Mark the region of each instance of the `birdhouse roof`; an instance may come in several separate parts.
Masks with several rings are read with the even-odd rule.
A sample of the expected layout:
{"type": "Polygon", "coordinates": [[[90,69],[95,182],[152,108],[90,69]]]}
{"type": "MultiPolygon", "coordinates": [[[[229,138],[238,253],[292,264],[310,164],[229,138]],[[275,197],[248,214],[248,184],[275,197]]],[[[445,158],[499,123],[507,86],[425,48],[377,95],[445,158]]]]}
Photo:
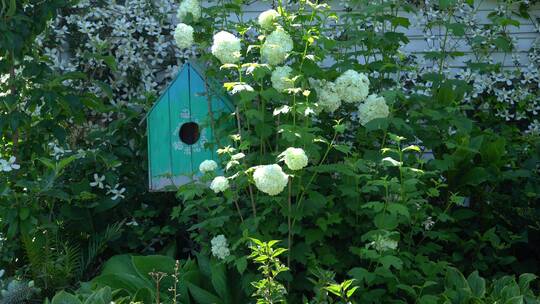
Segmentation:
{"type": "Polygon", "coordinates": [[[206,68],[195,59],[190,59],[184,63],[180,70],[166,88],[156,100],[157,100],[147,113],[143,119],[146,119],[155,108],[166,92],[170,90],[173,85],[178,79],[182,75],[181,71],[186,68],[190,69],[199,75],[207,84],[208,94],[213,94],[218,97],[231,112],[234,112],[234,107],[230,98],[224,91],[223,93],[222,87],[215,79],[211,79],[206,77],[206,68]]]}

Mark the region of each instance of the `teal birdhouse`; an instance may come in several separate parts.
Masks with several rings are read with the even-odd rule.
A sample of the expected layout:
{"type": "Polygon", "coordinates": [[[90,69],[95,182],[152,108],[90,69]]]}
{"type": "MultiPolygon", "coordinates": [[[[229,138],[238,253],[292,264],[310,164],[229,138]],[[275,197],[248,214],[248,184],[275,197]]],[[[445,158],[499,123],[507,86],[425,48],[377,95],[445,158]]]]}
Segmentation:
{"type": "Polygon", "coordinates": [[[207,80],[201,68],[192,62],[188,62],[183,65],[182,69],[156,102],[147,115],[147,122],[149,170],[149,190],[154,191],[161,191],[174,190],[179,186],[189,182],[195,177],[200,163],[207,159],[217,159],[215,150],[208,147],[207,143],[214,142],[212,118],[220,117],[224,112],[232,113],[233,109],[226,94],[217,95],[212,89],[211,82],[207,80]]]}

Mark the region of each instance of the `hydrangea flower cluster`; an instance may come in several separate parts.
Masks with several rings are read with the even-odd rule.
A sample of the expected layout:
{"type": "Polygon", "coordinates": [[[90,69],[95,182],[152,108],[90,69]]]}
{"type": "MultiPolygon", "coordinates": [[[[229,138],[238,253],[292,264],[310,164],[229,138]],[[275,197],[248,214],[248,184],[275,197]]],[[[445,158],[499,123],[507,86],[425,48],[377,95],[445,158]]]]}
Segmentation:
{"type": "Polygon", "coordinates": [[[226,237],[223,235],[219,235],[211,239],[211,251],[213,256],[221,260],[225,259],[230,255],[230,251],[228,247],[228,243],[226,237]]]}
{"type": "Polygon", "coordinates": [[[212,181],[210,187],[215,193],[218,193],[223,192],[229,188],[229,182],[227,178],[223,176],[216,176],[212,181]]]}
{"type": "Polygon", "coordinates": [[[341,99],[336,89],[334,82],[327,81],[323,79],[324,80],[309,79],[310,85],[314,88],[317,93],[318,99],[318,105],[320,109],[328,112],[332,113],[336,110],[341,106],[341,99]]]}
{"type": "Polygon", "coordinates": [[[269,30],[273,29],[275,20],[276,20],[279,15],[279,13],[273,9],[272,9],[262,12],[258,17],[258,22],[262,29],[269,30]]]}
{"type": "Polygon", "coordinates": [[[277,91],[282,92],[286,90],[294,87],[294,82],[289,78],[291,78],[292,68],[288,66],[283,66],[279,67],[276,67],[272,73],[271,78],[272,85],[277,91]]]}
{"type": "Polygon", "coordinates": [[[202,14],[201,8],[200,4],[198,0],[183,0],[180,5],[177,11],[177,17],[179,21],[183,22],[190,13],[194,21],[198,21],[201,18],[202,14]]]}
{"type": "Polygon", "coordinates": [[[237,63],[241,56],[241,41],[237,37],[230,33],[225,31],[220,31],[213,36],[213,43],[211,49],[212,54],[219,59],[222,64],[228,64],[237,63]]]}
{"type": "Polygon", "coordinates": [[[180,49],[184,49],[189,48],[193,45],[194,41],[193,35],[194,31],[193,27],[189,25],[183,23],[179,23],[176,27],[176,28],[174,32],[174,38],[177,45],[180,49]]]}
{"type": "Polygon", "coordinates": [[[216,162],[213,160],[204,160],[199,166],[199,171],[204,174],[205,173],[211,172],[216,170],[218,166],[216,162]]]}
{"type": "Polygon", "coordinates": [[[369,87],[370,83],[368,78],[365,74],[357,72],[353,70],[347,70],[335,80],[335,85],[336,91],[340,97],[343,102],[350,103],[357,103],[362,101],[368,96],[369,92],[369,87]]]}
{"type": "Polygon", "coordinates": [[[259,190],[272,196],[276,195],[282,192],[286,186],[288,182],[288,175],[284,173],[281,167],[275,163],[271,165],[264,165],[256,167],[256,168],[253,174],[253,178],[256,186],[259,190]]]}
{"type": "Polygon", "coordinates": [[[361,124],[365,126],[369,122],[375,119],[380,118],[386,118],[389,114],[389,109],[386,103],[384,98],[373,94],[369,95],[365,102],[361,103],[358,108],[358,117],[361,124]]]}
{"type": "Polygon", "coordinates": [[[271,34],[266,37],[266,39],[261,48],[261,56],[263,60],[271,65],[279,65],[285,61],[289,53],[293,48],[293,41],[290,35],[281,27],[277,27],[271,34]]]}
{"type": "Polygon", "coordinates": [[[307,166],[308,162],[308,158],[304,150],[300,148],[289,147],[283,152],[279,156],[280,160],[283,160],[287,166],[291,170],[299,170],[307,166]]]}

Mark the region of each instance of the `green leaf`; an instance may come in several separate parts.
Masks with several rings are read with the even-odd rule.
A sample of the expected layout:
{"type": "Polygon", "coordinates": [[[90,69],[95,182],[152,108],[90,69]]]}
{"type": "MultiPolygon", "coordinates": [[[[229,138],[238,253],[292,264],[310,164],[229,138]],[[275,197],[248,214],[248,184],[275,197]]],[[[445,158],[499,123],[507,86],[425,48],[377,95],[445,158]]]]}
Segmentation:
{"type": "Polygon", "coordinates": [[[478,271],[475,271],[469,275],[467,279],[467,281],[471,289],[474,296],[478,298],[483,298],[486,292],[486,284],[485,279],[479,276],[479,275],[478,271]]]}
{"type": "Polygon", "coordinates": [[[524,302],[523,296],[521,295],[510,298],[503,303],[506,304],[523,304],[524,302]]]}
{"type": "Polygon", "coordinates": [[[395,286],[397,287],[397,288],[402,290],[406,292],[408,294],[413,298],[416,298],[417,296],[416,292],[414,288],[408,285],[403,284],[399,284],[395,286]]]}
{"type": "Polygon", "coordinates": [[[347,145],[334,145],[333,147],[337,150],[343,153],[348,154],[350,153],[351,149],[351,147],[347,145]]]}
{"type": "Polygon", "coordinates": [[[402,151],[415,151],[420,153],[421,151],[420,147],[419,147],[416,145],[411,145],[409,146],[404,148],[402,151]]]}
{"type": "Polygon", "coordinates": [[[224,302],[217,296],[209,292],[190,282],[186,282],[186,284],[190,293],[193,297],[196,303],[205,304],[223,304],[224,302]]]}
{"type": "Polygon", "coordinates": [[[431,295],[425,295],[421,297],[418,302],[420,304],[437,304],[439,298],[435,296],[431,295]]]}
{"type": "Polygon", "coordinates": [[[64,291],[61,291],[54,296],[51,302],[51,304],[82,304],[82,302],[75,296],[71,294],[64,291]]]}
{"type": "Polygon", "coordinates": [[[214,263],[211,268],[211,281],[214,288],[217,293],[224,302],[225,303],[231,303],[231,296],[228,290],[227,284],[226,271],[225,265],[222,263],[214,263]]]}
{"type": "Polygon", "coordinates": [[[111,288],[107,286],[107,287],[102,288],[98,291],[93,293],[85,300],[84,304],[110,304],[112,300],[112,295],[111,288]]]}
{"type": "Polygon", "coordinates": [[[341,297],[341,286],[338,284],[333,284],[326,287],[325,288],[326,290],[339,297],[340,295],[341,297]]]}
{"type": "Polygon", "coordinates": [[[376,279],[376,275],[370,272],[366,269],[361,267],[355,267],[348,272],[349,275],[353,277],[356,281],[360,282],[364,282],[365,284],[369,286],[372,281],[376,279]]]}
{"type": "Polygon", "coordinates": [[[374,222],[376,227],[380,229],[388,230],[392,230],[396,228],[398,225],[398,221],[396,216],[392,214],[386,214],[382,213],[384,214],[379,214],[375,217],[374,222]]]}
{"type": "Polygon", "coordinates": [[[466,289],[470,290],[469,284],[461,272],[457,269],[453,267],[449,267],[446,273],[445,280],[445,286],[448,288],[457,290],[462,289],[466,289]]]}
{"type": "Polygon", "coordinates": [[[465,185],[469,185],[476,186],[488,180],[489,179],[489,175],[487,171],[483,168],[481,167],[474,167],[473,169],[466,172],[461,178],[461,184],[465,185]]]}
{"type": "Polygon", "coordinates": [[[405,205],[397,203],[390,203],[389,205],[388,203],[387,210],[392,214],[401,215],[407,218],[410,218],[410,214],[408,209],[405,205]]]}
{"type": "Polygon", "coordinates": [[[393,267],[397,270],[403,269],[402,268],[403,266],[403,262],[398,257],[390,255],[388,255],[379,259],[379,261],[383,266],[384,268],[389,269],[391,268],[389,267],[393,267]]]}
{"type": "Polygon", "coordinates": [[[138,290],[137,291],[133,296],[133,302],[135,302],[139,301],[143,303],[151,303],[153,300],[154,295],[153,294],[152,290],[148,288],[142,288],[138,290]]]}
{"type": "Polygon", "coordinates": [[[534,274],[530,273],[524,273],[519,276],[519,286],[522,294],[526,293],[529,289],[529,287],[530,283],[538,278],[539,277],[534,274]]]}
{"type": "Polygon", "coordinates": [[[235,263],[237,270],[240,274],[243,274],[247,267],[247,261],[246,257],[241,257],[235,261],[235,263]]]}
{"type": "Polygon", "coordinates": [[[70,156],[62,159],[58,162],[58,163],[56,167],[57,172],[59,172],[69,165],[72,162],[77,159],[77,156],[73,155],[70,156]]]}
{"type": "Polygon", "coordinates": [[[56,164],[50,160],[46,158],[38,158],[38,160],[46,166],[46,167],[50,169],[55,170],[56,166],[56,164]]]}
{"type": "Polygon", "coordinates": [[[451,31],[453,35],[457,36],[461,36],[465,35],[465,25],[461,23],[450,23],[452,24],[447,24],[446,27],[451,31]]]}

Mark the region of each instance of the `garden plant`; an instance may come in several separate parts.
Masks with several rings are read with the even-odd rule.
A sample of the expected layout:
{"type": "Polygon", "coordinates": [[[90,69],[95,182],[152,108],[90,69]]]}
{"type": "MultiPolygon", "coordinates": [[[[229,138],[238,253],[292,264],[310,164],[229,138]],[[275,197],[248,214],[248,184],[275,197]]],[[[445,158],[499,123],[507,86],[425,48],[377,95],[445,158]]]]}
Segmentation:
{"type": "Polygon", "coordinates": [[[486,12],[483,1],[465,0],[411,1],[407,0],[287,1],[195,0],[79,0],[0,0],[0,303],[49,303],[53,304],[134,303],[417,303],[422,304],[539,303],[540,245],[540,36],[535,28],[536,42],[524,53],[513,31],[527,21],[537,25],[540,10],[534,1],[492,1],[495,8],[486,12]],[[145,117],[156,100],[188,59],[205,68],[205,77],[218,86],[206,97],[229,96],[233,112],[207,116],[199,127],[211,129],[214,138],[204,145],[217,156],[197,164],[189,182],[163,192],[148,191],[148,153],[145,117]],[[419,28],[428,48],[420,52],[405,52],[412,39],[405,32],[410,28],[419,28]],[[486,20],[476,20],[481,12],[486,20]]]}

